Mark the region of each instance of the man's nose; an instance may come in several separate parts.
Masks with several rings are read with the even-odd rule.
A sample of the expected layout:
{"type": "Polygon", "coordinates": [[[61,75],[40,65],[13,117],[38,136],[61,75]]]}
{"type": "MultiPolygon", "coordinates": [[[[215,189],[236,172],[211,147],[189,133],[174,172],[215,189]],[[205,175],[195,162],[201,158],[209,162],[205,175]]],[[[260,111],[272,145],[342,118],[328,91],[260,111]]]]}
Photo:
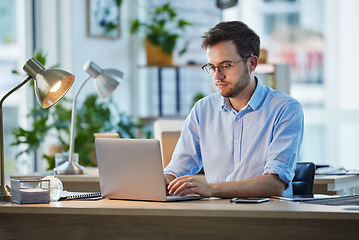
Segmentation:
{"type": "Polygon", "coordinates": [[[225,78],[225,75],[221,72],[223,71],[219,70],[219,68],[216,68],[215,70],[214,79],[217,80],[221,80],[225,78]]]}

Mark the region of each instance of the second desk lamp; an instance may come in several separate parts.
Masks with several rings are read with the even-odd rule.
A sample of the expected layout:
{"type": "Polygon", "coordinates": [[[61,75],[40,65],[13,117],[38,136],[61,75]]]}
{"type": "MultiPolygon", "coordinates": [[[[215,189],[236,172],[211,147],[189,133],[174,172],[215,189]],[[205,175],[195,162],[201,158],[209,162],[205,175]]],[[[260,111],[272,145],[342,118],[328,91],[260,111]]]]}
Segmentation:
{"type": "Polygon", "coordinates": [[[89,79],[94,78],[95,80],[95,87],[99,95],[103,98],[109,97],[122,80],[123,74],[121,71],[114,69],[102,69],[93,62],[89,62],[84,65],[84,71],[90,74],[90,75],[82,84],[77,92],[74,97],[72,108],[71,124],[69,153],[67,161],[56,167],[55,172],[57,174],[83,174],[86,169],[75,161],[74,150],[75,131],[76,121],[76,103],[77,97],[80,91],[84,85],[89,79]]]}

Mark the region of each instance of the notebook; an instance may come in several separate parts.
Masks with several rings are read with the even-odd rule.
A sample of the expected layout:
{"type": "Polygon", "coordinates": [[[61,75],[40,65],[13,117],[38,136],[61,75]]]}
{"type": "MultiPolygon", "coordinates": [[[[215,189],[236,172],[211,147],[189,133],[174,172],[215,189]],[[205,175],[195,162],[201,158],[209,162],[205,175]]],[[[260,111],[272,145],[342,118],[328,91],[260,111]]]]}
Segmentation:
{"type": "Polygon", "coordinates": [[[98,165],[100,188],[103,197],[113,199],[135,200],[156,201],[173,201],[194,200],[202,198],[198,195],[176,196],[166,196],[166,189],[163,171],[160,144],[159,140],[155,139],[138,139],[104,138],[96,138],[95,142],[98,165]]]}
{"type": "Polygon", "coordinates": [[[85,200],[83,199],[90,200],[94,200],[101,199],[102,197],[101,192],[71,192],[64,190],[61,194],[60,200],[79,200],[77,199],[85,200]]]}

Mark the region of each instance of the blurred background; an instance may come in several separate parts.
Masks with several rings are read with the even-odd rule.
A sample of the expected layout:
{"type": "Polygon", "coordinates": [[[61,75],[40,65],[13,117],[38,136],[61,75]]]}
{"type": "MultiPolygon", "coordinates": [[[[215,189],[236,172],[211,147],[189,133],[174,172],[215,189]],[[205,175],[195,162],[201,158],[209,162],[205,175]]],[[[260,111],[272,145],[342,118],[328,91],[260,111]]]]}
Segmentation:
{"type": "Polygon", "coordinates": [[[350,169],[359,169],[359,115],[359,80],[354,71],[359,65],[359,34],[357,30],[359,1],[355,0],[222,0],[184,0],[178,1],[150,0],[0,0],[0,92],[2,97],[25,78],[22,68],[27,59],[37,54],[46,60],[45,67],[59,67],[76,75],[75,83],[67,96],[70,103],[64,102],[56,109],[43,115],[32,110],[37,109],[32,88],[29,84],[10,96],[3,104],[6,175],[47,171],[51,162],[52,151],[67,151],[69,122],[71,98],[88,75],[83,70],[84,64],[91,60],[103,68],[113,68],[121,70],[124,74],[123,81],[109,99],[91,98],[95,91],[93,83],[88,83],[79,96],[78,105],[80,128],[91,135],[92,131],[107,132],[119,132],[122,137],[153,137],[152,123],[158,119],[184,119],[197,99],[216,91],[211,79],[203,73],[200,66],[206,63],[206,53],[200,48],[201,36],[211,27],[222,20],[241,20],[248,24],[261,37],[262,49],[268,54],[256,71],[261,80],[272,87],[285,91],[302,103],[305,115],[305,130],[300,161],[311,161],[317,164],[340,166],[350,169]],[[146,28],[161,11],[173,15],[159,20],[166,22],[168,30],[178,34],[170,63],[148,63],[145,44],[146,28]],[[109,110],[109,123],[92,115],[90,109],[109,110]],[[49,128],[38,136],[34,133],[37,119],[44,120],[49,128]],[[139,24],[139,32],[131,33],[131,27],[135,23],[139,24]],[[100,123],[99,127],[93,130],[84,123],[91,118],[92,122],[86,123],[92,126],[100,123]],[[190,23],[181,29],[176,19],[190,23]],[[31,146],[30,136],[37,137],[31,146]],[[59,117],[59,113],[64,110],[64,118],[59,117]]]}

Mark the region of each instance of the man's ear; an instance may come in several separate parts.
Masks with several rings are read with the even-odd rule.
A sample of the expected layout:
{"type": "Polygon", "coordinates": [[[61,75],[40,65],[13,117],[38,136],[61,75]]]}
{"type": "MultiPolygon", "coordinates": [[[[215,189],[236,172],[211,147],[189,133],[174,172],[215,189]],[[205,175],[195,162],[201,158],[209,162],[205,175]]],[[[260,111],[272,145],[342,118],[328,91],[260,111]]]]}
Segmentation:
{"type": "Polygon", "coordinates": [[[255,56],[250,57],[248,60],[250,73],[254,72],[254,71],[256,68],[258,64],[258,57],[254,55],[255,56]]]}

